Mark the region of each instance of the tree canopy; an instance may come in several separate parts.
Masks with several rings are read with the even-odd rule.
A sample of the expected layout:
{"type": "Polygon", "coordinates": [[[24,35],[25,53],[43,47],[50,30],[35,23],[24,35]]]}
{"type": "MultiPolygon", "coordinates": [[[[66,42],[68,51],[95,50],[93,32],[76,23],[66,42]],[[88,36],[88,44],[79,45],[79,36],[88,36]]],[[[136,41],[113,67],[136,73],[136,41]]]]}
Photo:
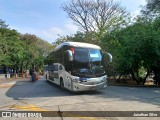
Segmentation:
{"type": "Polygon", "coordinates": [[[93,38],[97,38],[98,41],[105,33],[110,31],[114,29],[118,29],[120,27],[126,26],[127,21],[128,23],[129,13],[124,9],[126,8],[121,7],[119,3],[117,2],[113,2],[113,0],[105,1],[107,0],[72,0],[62,5],[63,10],[67,13],[69,18],[74,21],[75,24],[79,26],[81,30],[85,31],[85,33],[91,32],[95,34],[94,35],[93,38]]]}
{"type": "Polygon", "coordinates": [[[144,7],[141,11],[143,14],[148,16],[152,18],[160,17],[160,1],[158,0],[146,0],[147,3],[145,7],[144,5],[144,7]]]}
{"type": "Polygon", "coordinates": [[[52,45],[45,41],[39,38],[35,35],[27,34],[21,34],[16,31],[16,30],[8,28],[8,25],[5,24],[5,21],[1,20],[0,21],[0,62],[1,68],[5,69],[4,73],[8,72],[10,68],[11,69],[16,73],[17,72],[24,71],[33,67],[38,70],[42,69],[44,64],[44,58],[50,51],[53,47],[52,45]]]}

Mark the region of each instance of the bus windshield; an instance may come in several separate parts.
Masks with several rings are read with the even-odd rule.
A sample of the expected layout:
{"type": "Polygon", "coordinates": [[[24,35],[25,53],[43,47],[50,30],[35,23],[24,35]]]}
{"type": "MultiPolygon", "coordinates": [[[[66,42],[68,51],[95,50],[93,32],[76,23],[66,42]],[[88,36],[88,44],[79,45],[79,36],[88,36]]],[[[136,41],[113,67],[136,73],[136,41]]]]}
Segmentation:
{"type": "Polygon", "coordinates": [[[101,61],[102,60],[102,56],[100,52],[101,51],[97,49],[93,49],[81,48],[75,48],[74,51],[74,60],[78,62],[88,62],[97,61],[101,61]]]}
{"type": "Polygon", "coordinates": [[[102,63],[102,55],[100,50],[98,49],[85,48],[81,48],[75,47],[74,49],[74,53],[73,70],[73,74],[80,77],[94,77],[103,76],[105,73],[102,63]]]}

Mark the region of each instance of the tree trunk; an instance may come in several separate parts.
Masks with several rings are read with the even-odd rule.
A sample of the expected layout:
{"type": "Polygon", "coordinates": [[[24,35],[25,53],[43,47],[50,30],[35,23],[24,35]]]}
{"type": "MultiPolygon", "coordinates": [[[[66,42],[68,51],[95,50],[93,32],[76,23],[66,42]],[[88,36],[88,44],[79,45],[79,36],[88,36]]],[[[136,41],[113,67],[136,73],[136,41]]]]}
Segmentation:
{"type": "Polygon", "coordinates": [[[150,73],[149,68],[147,68],[147,73],[144,79],[143,80],[143,86],[145,84],[146,80],[149,75],[149,71],[150,73]]]}
{"type": "Polygon", "coordinates": [[[14,74],[15,78],[17,78],[16,69],[16,67],[14,67],[14,74]]]}
{"type": "Polygon", "coordinates": [[[155,81],[155,85],[158,85],[159,75],[158,76],[159,72],[158,68],[154,67],[156,68],[153,68],[153,70],[155,77],[154,76],[155,81]]]}
{"type": "Polygon", "coordinates": [[[118,79],[119,81],[121,79],[122,75],[121,73],[118,79]]]}
{"type": "Polygon", "coordinates": [[[139,85],[140,84],[138,80],[135,76],[133,71],[131,70],[132,79],[136,81],[137,85],[139,85]]]}

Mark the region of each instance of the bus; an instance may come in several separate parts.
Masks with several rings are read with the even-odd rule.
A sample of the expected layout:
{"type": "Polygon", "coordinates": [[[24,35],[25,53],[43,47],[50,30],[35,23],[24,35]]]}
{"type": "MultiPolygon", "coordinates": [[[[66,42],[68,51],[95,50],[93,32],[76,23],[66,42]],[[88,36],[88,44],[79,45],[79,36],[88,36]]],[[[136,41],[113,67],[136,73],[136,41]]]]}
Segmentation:
{"type": "MultiPolygon", "coordinates": [[[[95,90],[99,89],[104,88],[107,86],[107,76],[104,67],[105,63],[104,62],[104,58],[105,58],[100,47],[96,45],[87,43],[77,42],[64,42],[57,46],[47,57],[47,71],[45,76],[46,80],[56,84],[63,88],[67,89],[71,91],[82,91],[95,90]]],[[[109,52],[105,54],[108,55],[109,61],[110,63],[112,60],[112,56],[109,52]]]]}

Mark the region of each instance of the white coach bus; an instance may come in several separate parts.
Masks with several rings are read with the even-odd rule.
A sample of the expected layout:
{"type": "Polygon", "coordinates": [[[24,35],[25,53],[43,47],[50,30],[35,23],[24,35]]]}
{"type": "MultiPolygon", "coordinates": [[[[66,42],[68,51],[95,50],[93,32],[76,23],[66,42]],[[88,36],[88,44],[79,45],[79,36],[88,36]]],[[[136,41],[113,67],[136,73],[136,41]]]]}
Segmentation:
{"type": "MultiPolygon", "coordinates": [[[[102,88],[105,88],[107,85],[107,76],[104,69],[104,58],[102,54],[101,48],[99,46],[87,43],[75,42],[64,42],[55,48],[53,52],[48,55],[47,57],[49,60],[47,64],[48,64],[47,70],[48,70],[47,74],[45,75],[47,80],[61,86],[63,88],[67,89],[71,91],[81,91],[94,90],[102,88]]],[[[107,53],[105,54],[108,55],[110,63],[112,61],[112,57],[111,54],[107,53]]]]}

